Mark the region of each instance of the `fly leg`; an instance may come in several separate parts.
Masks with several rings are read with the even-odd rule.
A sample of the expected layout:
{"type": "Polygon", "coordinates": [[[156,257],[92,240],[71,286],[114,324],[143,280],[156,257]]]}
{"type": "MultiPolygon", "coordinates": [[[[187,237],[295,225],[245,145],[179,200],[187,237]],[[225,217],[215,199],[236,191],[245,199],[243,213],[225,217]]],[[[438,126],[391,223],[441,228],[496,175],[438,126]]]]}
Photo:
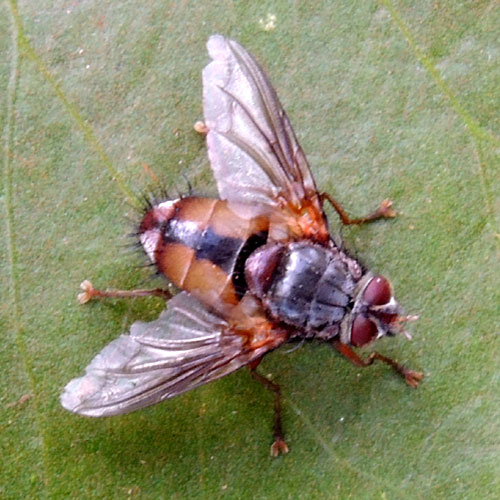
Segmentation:
{"type": "Polygon", "coordinates": [[[274,411],[274,441],[271,447],[271,456],[276,457],[281,453],[285,454],[289,452],[289,448],[284,440],[283,435],[281,419],[281,400],[280,402],[281,391],[280,386],[257,372],[256,369],[261,360],[261,358],[249,365],[250,373],[253,378],[275,394],[274,411]]]}
{"type": "Polygon", "coordinates": [[[198,133],[205,136],[207,135],[209,130],[208,128],[203,121],[198,121],[193,125],[193,129],[198,133]]]}
{"type": "Polygon", "coordinates": [[[416,388],[425,375],[421,372],[410,370],[406,368],[392,359],[382,355],[377,352],[372,352],[367,360],[363,359],[348,346],[338,341],[333,341],[332,343],[339,353],[340,353],[357,366],[362,367],[370,366],[375,360],[379,360],[389,365],[399,374],[404,378],[407,384],[414,388],[416,388]]]}
{"type": "Polygon", "coordinates": [[[392,207],[392,201],[388,199],[381,202],[377,210],[367,216],[359,218],[350,218],[349,216],[340,204],[332,196],[327,193],[322,193],[320,197],[322,205],[326,199],[336,211],[344,224],[347,225],[361,224],[381,218],[391,218],[396,216],[396,211],[390,207],[392,207]]]}
{"type": "Polygon", "coordinates": [[[142,289],[125,291],[123,290],[99,290],[95,289],[90,281],[86,280],[80,284],[80,288],[84,291],[78,295],[78,300],[80,304],[84,304],[95,298],[130,298],[146,296],[155,296],[164,298],[166,300],[170,299],[172,295],[168,290],[160,289],[142,289]]]}

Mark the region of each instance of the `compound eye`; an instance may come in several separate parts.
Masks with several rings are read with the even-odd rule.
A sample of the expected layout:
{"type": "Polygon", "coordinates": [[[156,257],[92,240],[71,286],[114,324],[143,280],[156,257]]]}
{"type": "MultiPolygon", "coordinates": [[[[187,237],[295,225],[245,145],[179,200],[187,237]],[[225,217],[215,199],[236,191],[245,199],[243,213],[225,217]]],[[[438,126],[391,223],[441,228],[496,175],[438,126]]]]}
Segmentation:
{"type": "Polygon", "coordinates": [[[390,285],[387,279],[382,276],[375,276],[370,282],[366,288],[364,292],[363,297],[366,302],[371,305],[382,305],[386,304],[390,301],[392,294],[390,285]]]}
{"type": "Polygon", "coordinates": [[[369,319],[361,315],[357,315],[352,324],[351,331],[351,338],[350,342],[353,346],[358,347],[365,345],[371,342],[377,335],[377,327],[375,323],[369,319]]]}

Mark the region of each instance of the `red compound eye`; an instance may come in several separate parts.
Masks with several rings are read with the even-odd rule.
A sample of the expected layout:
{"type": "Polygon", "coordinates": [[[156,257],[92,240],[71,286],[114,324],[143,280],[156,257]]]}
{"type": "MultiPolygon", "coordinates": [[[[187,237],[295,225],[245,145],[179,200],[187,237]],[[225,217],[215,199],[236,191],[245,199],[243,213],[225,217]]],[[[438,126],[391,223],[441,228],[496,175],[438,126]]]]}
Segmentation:
{"type": "Polygon", "coordinates": [[[386,304],[390,301],[392,294],[390,285],[387,279],[381,276],[375,276],[370,282],[366,288],[364,292],[363,297],[366,302],[371,305],[382,305],[386,304]]]}
{"type": "Polygon", "coordinates": [[[365,345],[369,343],[376,337],[377,333],[377,327],[374,322],[367,318],[359,314],[354,320],[352,324],[351,331],[351,338],[350,342],[353,346],[358,347],[365,345]]]}

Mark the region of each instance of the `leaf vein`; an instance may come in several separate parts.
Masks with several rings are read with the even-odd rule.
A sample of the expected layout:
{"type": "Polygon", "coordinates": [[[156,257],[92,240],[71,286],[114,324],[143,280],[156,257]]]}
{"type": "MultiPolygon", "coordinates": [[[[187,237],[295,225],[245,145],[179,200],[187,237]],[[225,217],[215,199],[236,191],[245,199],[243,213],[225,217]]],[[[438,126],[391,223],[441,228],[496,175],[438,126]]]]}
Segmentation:
{"type": "MultiPolygon", "coordinates": [[[[478,152],[478,160],[479,166],[478,171],[481,182],[481,187],[486,203],[486,214],[492,223],[492,228],[494,227],[498,217],[495,211],[494,195],[491,185],[491,177],[485,164],[481,161],[481,157],[479,153],[479,145],[482,141],[486,142],[496,149],[500,148],[500,139],[495,136],[492,132],[483,128],[463,107],[432,61],[419,46],[414,36],[394,5],[390,0],[379,0],[390,12],[393,21],[402,33],[407,43],[417,59],[428,72],[435,83],[440,89],[452,107],[465,124],[471,135],[474,142],[475,148],[478,152]]],[[[500,243],[496,240],[497,249],[500,249],[500,243]]]]}
{"type": "Polygon", "coordinates": [[[15,340],[29,383],[31,392],[34,396],[35,419],[37,430],[40,437],[42,461],[41,465],[43,481],[46,490],[50,483],[48,435],[43,424],[37,394],[37,384],[32,363],[27,350],[22,322],[22,313],[20,305],[20,295],[18,269],[18,254],[16,244],[12,187],[13,183],[13,170],[11,150],[12,139],[15,129],[15,110],[19,78],[19,50],[20,32],[17,20],[18,16],[17,5],[14,0],[9,0],[11,19],[11,53],[10,72],[6,95],[6,120],[3,137],[4,153],[2,174],[3,178],[3,206],[5,215],[4,220],[6,237],[7,257],[7,271],[10,276],[10,286],[12,306],[10,310],[10,323],[15,336],[15,340]]]}

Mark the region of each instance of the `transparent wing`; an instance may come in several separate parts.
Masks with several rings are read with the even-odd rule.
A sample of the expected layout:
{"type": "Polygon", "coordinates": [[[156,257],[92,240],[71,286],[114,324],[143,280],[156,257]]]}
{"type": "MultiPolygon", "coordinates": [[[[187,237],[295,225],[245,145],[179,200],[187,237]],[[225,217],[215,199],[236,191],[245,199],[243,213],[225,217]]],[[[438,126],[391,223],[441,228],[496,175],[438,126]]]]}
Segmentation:
{"type": "Polygon", "coordinates": [[[229,333],[227,323],[221,318],[211,313],[199,301],[183,291],[171,299],[158,319],[151,322],[136,322],[131,327],[129,335],[123,335],[110,343],[94,358],[87,368],[84,376],[74,379],[67,384],[61,397],[61,405],[71,412],[94,417],[108,416],[126,413],[157,403],[221,377],[262,356],[269,348],[249,350],[244,347],[244,337],[229,333]]]}
{"type": "Polygon", "coordinates": [[[322,215],[322,210],[315,183],[306,159],[276,93],[263,70],[251,55],[239,43],[214,34],[207,42],[208,52],[213,61],[206,66],[203,72],[203,98],[205,122],[208,129],[207,140],[208,152],[221,198],[236,202],[258,203],[274,207],[281,205],[284,200],[296,207],[302,207],[304,199],[322,215]]]}

